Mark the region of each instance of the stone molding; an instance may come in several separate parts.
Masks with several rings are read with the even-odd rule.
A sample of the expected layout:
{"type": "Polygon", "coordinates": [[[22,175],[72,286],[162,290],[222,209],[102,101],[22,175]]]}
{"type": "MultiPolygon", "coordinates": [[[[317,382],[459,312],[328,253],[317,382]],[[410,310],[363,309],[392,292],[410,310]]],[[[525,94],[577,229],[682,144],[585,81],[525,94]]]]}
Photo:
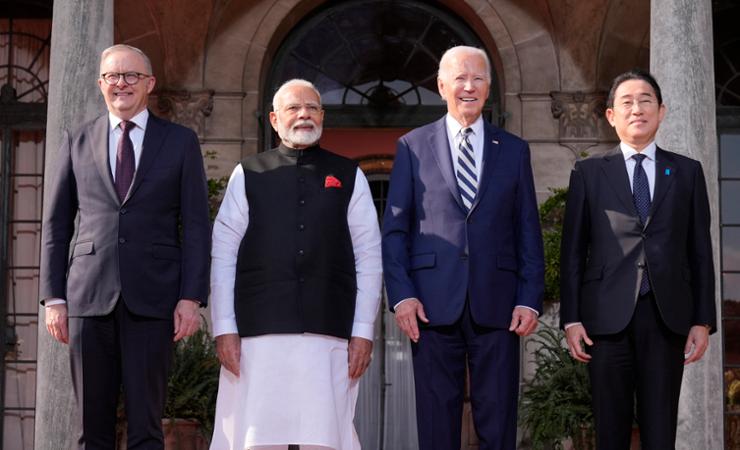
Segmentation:
{"type": "Polygon", "coordinates": [[[549,94],[552,99],[551,110],[553,117],[559,120],[559,130],[558,143],[570,149],[578,156],[583,154],[586,149],[596,145],[601,141],[600,136],[599,124],[604,118],[607,94],[603,92],[558,92],[554,91],[549,94]]]}
{"type": "Polygon", "coordinates": [[[197,91],[177,90],[163,90],[157,93],[157,105],[158,111],[161,115],[174,122],[192,129],[201,137],[205,135],[205,118],[210,116],[213,110],[214,101],[213,101],[215,90],[206,89],[197,91]]]}

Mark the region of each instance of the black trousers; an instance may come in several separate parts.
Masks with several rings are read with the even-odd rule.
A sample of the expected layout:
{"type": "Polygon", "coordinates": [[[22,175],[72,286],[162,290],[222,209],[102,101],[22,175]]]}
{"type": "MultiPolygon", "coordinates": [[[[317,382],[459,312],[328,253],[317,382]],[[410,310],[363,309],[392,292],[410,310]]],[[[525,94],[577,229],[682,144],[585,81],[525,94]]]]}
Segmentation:
{"type": "Polygon", "coordinates": [[[631,430],[635,413],[640,432],[641,450],[666,450],[675,449],[678,406],[683,371],[685,336],[673,333],[663,323],[652,294],[647,294],[639,298],[631,321],[625,330],[615,335],[590,336],[595,344],[587,349],[593,358],[588,364],[591,386],[597,445],[597,450],[628,450],[630,446],[631,430]]]}
{"type": "Polygon", "coordinates": [[[126,307],[123,299],[119,299],[113,312],[105,316],[69,318],[71,372],[78,410],[78,448],[88,450],[111,450],[115,448],[116,428],[116,413],[119,395],[123,386],[124,402],[127,421],[127,448],[131,450],[160,450],[164,448],[161,423],[167,390],[167,377],[172,358],[173,321],[143,317],[132,314],[126,307]]]}

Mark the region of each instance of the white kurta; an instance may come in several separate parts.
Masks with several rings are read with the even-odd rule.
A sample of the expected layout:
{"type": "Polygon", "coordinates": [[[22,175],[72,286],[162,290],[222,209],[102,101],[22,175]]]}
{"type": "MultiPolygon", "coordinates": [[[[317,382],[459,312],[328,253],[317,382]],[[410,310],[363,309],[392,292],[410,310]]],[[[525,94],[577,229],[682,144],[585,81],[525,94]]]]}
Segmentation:
{"type": "MultiPolygon", "coordinates": [[[[310,334],[276,334],[241,339],[240,378],[221,368],[213,438],[211,444],[211,450],[242,450],[258,446],[289,444],[317,445],[340,450],[360,450],[353,422],[359,382],[349,380],[347,340],[329,336],[310,334]]],[[[248,226],[249,207],[245,193],[243,166],[238,165],[232,174],[214,225],[211,278],[211,303],[214,335],[237,333],[234,305],[234,286],[238,248],[248,226]]],[[[374,322],[380,301],[381,277],[380,235],[375,208],[367,181],[363,173],[358,169],[347,217],[354,252],[357,277],[357,295],[352,335],[372,340],[374,322]]]]}

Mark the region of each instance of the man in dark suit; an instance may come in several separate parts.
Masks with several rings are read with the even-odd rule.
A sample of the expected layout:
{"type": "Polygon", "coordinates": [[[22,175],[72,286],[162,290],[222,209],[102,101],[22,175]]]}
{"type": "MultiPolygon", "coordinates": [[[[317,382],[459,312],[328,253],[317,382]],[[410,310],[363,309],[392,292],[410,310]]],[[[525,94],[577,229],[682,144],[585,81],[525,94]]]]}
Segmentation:
{"type": "Polygon", "coordinates": [[[543,250],[528,146],[526,142],[483,121],[481,113],[490,89],[490,64],[484,51],[470,47],[455,47],[446,52],[439,63],[438,90],[447,103],[448,115],[437,121],[412,131],[399,139],[383,226],[383,260],[388,299],[399,327],[412,341],[420,450],[459,448],[466,364],[469,368],[473,417],[481,449],[515,449],[519,356],[519,337],[535,331],[543,297],[543,250]]]}
{"type": "Polygon", "coordinates": [[[163,449],[161,423],[173,342],[191,334],[199,328],[199,307],[207,302],[210,236],[205,174],[197,136],[193,131],[153,116],[147,109],[147,101],[155,83],[148,57],[131,46],[117,45],[105,50],[101,56],[99,85],[109,112],[69,133],[65,133],[48,186],[48,201],[44,211],[40,283],[40,298],[45,307],[47,328],[55,339],[69,345],[72,377],[79,413],[79,449],[115,449],[116,410],[119,393],[123,385],[129,449],[163,449]],[[80,220],[75,230],[75,216],[80,220]]]}
{"type": "Polygon", "coordinates": [[[634,70],[616,77],[609,94],[606,115],[621,141],[620,145],[606,155],[577,162],[571,175],[563,230],[561,264],[561,325],[565,328],[569,350],[575,359],[588,363],[596,428],[597,449],[629,449],[635,394],[637,401],[637,417],[643,449],[665,450],[675,448],[678,402],[684,365],[700,360],[708,345],[708,335],[716,326],[714,275],[710,230],[710,214],[704,177],[700,162],[656,147],[655,136],[666,111],[658,84],[648,72],[634,70]]]}

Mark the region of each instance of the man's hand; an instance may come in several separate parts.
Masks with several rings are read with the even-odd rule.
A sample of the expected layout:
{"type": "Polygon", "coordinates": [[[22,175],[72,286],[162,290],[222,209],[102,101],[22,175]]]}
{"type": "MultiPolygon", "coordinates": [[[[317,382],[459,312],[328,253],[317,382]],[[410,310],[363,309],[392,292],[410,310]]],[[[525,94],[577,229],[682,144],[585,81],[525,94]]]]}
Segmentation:
{"type": "Polygon", "coordinates": [[[216,336],[216,345],[217,355],[221,365],[236,376],[239,377],[240,373],[241,340],[237,333],[233,333],[216,336]]]}
{"type": "Polygon", "coordinates": [[[197,301],[185,299],[178,300],[174,314],[174,337],[173,339],[175,342],[185,337],[192,335],[199,329],[200,325],[199,303],[197,301]]]}
{"type": "Polygon", "coordinates": [[[700,360],[708,347],[709,343],[709,329],[703,325],[696,325],[691,327],[684,350],[685,357],[684,366],[700,360]]]}
{"type": "Polygon", "coordinates": [[[583,347],[583,343],[589,346],[593,345],[593,343],[588,336],[585,329],[582,324],[577,324],[569,327],[565,330],[567,343],[571,356],[578,361],[586,363],[590,361],[591,357],[588,353],[586,353],[583,347]]]}
{"type": "Polygon", "coordinates": [[[47,329],[54,339],[64,344],[69,344],[68,327],[68,323],[67,308],[66,304],[56,304],[54,305],[45,307],[45,321],[47,329]]]}
{"type": "Polygon", "coordinates": [[[509,330],[514,332],[520,336],[527,336],[536,330],[538,323],[537,314],[532,310],[528,308],[520,306],[516,306],[512,313],[512,319],[509,330]]]}
{"type": "Polygon", "coordinates": [[[349,342],[348,348],[349,370],[349,377],[352,379],[356,379],[362,376],[363,374],[370,365],[373,343],[372,341],[359,337],[353,335],[349,342]]]}
{"type": "Polygon", "coordinates": [[[414,343],[418,343],[420,335],[417,319],[425,323],[429,322],[425,314],[422,303],[417,298],[412,298],[405,300],[395,308],[395,316],[396,322],[401,331],[409,337],[414,343]]]}

